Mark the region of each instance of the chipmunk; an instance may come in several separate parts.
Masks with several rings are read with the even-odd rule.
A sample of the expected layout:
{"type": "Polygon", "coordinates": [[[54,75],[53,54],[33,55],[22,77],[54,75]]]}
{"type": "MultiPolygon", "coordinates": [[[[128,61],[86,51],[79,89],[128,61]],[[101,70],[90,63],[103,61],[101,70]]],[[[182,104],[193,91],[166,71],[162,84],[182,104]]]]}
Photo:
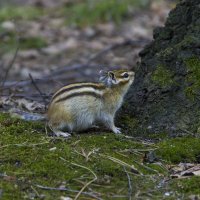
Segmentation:
{"type": "Polygon", "coordinates": [[[100,83],[77,83],[68,85],[63,87],[54,94],[51,101],[49,105],[47,114],[48,124],[51,130],[58,136],[69,137],[71,132],[76,131],[80,131],[85,130],[92,127],[95,123],[99,122],[106,126],[110,130],[116,134],[121,133],[120,128],[116,127],[114,123],[115,113],[120,107],[122,103],[124,95],[126,94],[130,86],[134,80],[135,73],[131,71],[125,70],[116,70],[112,71],[107,71],[109,72],[100,71],[100,83]],[[68,132],[61,131],[66,128],[68,132]]]}

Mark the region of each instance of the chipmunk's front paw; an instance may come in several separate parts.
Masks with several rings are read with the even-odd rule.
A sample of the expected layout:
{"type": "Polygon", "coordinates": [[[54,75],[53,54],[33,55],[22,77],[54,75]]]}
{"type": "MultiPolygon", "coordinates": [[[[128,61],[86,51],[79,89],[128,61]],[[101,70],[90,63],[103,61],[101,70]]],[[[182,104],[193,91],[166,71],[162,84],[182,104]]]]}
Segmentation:
{"type": "Polygon", "coordinates": [[[117,134],[121,134],[121,129],[117,127],[114,127],[113,130],[114,133],[117,134]]]}
{"type": "Polygon", "coordinates": [[[60,136],[65,138],[69,138],[71,135],[70,133],[59,131],[55,132],[54,132],[57,137],[61,137],[60,136]]]}

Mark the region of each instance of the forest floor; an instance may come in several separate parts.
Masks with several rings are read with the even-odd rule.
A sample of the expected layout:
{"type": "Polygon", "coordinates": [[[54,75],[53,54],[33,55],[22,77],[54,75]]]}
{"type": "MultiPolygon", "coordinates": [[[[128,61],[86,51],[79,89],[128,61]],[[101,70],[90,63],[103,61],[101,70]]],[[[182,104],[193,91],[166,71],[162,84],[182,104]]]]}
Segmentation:
{"type": "MultiPolygon", "coordinates": [[[[54,137],[46,133],[45,126],[43,122],[26,122],[2,113],[0,119],[0,199],[59,199],[63,200],[78,199],[194,199],[200,199],[200,164],[200,140],[198,134],[191,133],[177,138],[172,138],[163,133],[140,137],[140,133],[132,137],[126,130],[126,135],[116,135],[100,130],[91,130],[86,133],[74,135],[69,139],[54,137]]],[[[124,0],[124,5],[130,5],[124,8],[120,4],[113,9],[112,1],[100,5],[87,0],[96,9],[90,10],[85,2],[79,0],[75,1],[65,0],[60,1],[48,0],[39,1],[35,0],[17,0],[17,5],[13,6],[13,0],[9,0],[12,6],[3,4],[0,8],[0,56],[1,91],[0,106],[1,111],[13,113],[17,109],[41,113],[45,111],[45,105],[54,91],[65,84],[84,81],[98,81],[98,73],[100,69],[114,69],[124,67],[131,68],[136,67],[139,60],[138,52],[152,39],[153,29],[157,26],[162,26],[169,11],[175,5],[169,2],[151,1],[138,1],[124,0]]],[[[129,127],[134,126],[134,121],[127,119],[130,123],[129,127]]]]}
{"type": "Polygon", "coordinates": [[[126,135],[118,135],[100,130],[91,130],[87,133],[74,135],[69,139],[53,137],[45,133],[44,123],[39,123],[27,122],[17,119],[13,119],[5,115],[0,115],[1,140],[0,145],[0,196],[3,200],[20,199],[59,199],[63,200],[78,199],[146,199],[189,199],[194,200],[199,199],[200,189],[200,166],[199,162],[200,148],[200,139],[192,136],[174,138],[170,138],[163,134],[159,134],[154,138],[145,138],[133,137],[126,135]]]}

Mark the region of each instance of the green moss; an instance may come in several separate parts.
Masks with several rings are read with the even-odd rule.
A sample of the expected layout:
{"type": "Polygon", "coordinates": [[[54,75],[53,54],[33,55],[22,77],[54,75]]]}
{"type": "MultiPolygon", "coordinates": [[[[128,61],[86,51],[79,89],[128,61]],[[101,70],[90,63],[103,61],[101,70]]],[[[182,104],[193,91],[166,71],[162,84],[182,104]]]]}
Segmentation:
{"type": "Polygon", "coordinates": [[[162,65],[158,65],[156,69],[153,73],[151,77],[152,81],[159,85],[159,86],[164,87],[171,86],[174,82],[172,78],[172,74],[173,75],[171,71],[165,68],[166,67],[162,65]]]}
{"type": "Polygon", "coordinates": [[[124,129],[129,129],[127,130],[131,129],[129,130],[134,130],[136,126],[137,128],[138,124],[138,120],[134,118],[129,115],[125,115],[125,114],[121,116],[120,119],[120,125],[123,129],[124,126],[124,129]]]}
{"type": "Polygon", "coordinates": [[[169,139],[159,143],[159,148],[157,151],[158,155],[159,155],[164,159],[171,162],[171,163],[188,162],[199,162],[200,148],[200,139],[198,138],[187,137],[185,138],[181,138],[169,139]]]}
{"type": "Polygon", "coordinates": [[[185,90],[186,95],[191,98],[195,98],[196,94],[199,92],[200,88],[200,59],[196,57],[193,57],[186,60],[185,59],[185,64],[187,68],[188,72],[187,76],[186,77],[187,84],[189,85],[185,90]]]}
{"type": "MultiPolygon", "coordinates": [[[[136,195],[138,190],[141,192],[140,197],[144,199],[148,198],[150,193],[154,199],[160,199],[166,191],[183,191],[187,194],[190,186],[186,184],[181,188],[174,182],[166,188],[155,190],[158,185],[168,173],[165,168],[157,163],[142,163],[145,154],[158,146],[159,148],[156,153],[163,159],[173,162],[186,161],[197,161],[197,157],[200,153],[199,139],[195,138],[182,138],[167,140],[157,144],[157,146],[125,138],[124,136],[118,136],[111,133],[83,133],[79,135],[75,135],[70,139],[48,137],[46,136],[43,123],[32,123],[10,118],[8,115],[0,115],[0,127],[1,131],[0,150],[0,188],[3,192],[2,199],[34,199],[32,198],[58,199],[62,196],[66,196],[74,198],[85,183],[93,179],[93,176],[89,170],[74,165],[73,163],[86,167],[94,172],[97,176],[97,180],[89,186],[90,190],[86,187],[85,192],[89,192],[94,191],[100,194],[101,199],[112,199],[114,195],[125,196],[120,199],[127,199],[128,189],[129,188],[127,175],[121,162],[125,162],[130,166],[135,166],[139,171],[148,176],[139,175],[135,175],[129,166],[125,166],[130,178],[133,189],[133,197],[136,195]],[[77,192],[67,192],[51,190],[44,190],[37,187],[37,184],[44,186],[59,188],[61,185],[72,190],[77,190],[77,192]]],[[[82,194],[79,199],[86,199],[91,198],[86,195],[82,194]]],[[[191,183],[195,184],[200,179],[196,179],[191,183]]],[[[132,119],[128,119],[132,122],[132,119]]]]}
{"type": "Polygon", "coordinates": [[[199,195],[200,193],[200,177],[198,176],[194,177],[191,177],[183,179],[176,179],[171,182],[171,186],[175,188],[177,188],[178,191],[183,194],[189,194],[196,195],[194,194],[199,195]]]}
{"type": "Polygon", "coordinates": [[[10,6],[6,6],[8,7],[4,7],[0,8],[0,22],[3,21],[17,19],[29,20],[34,19],[43,14],[43,10],[40,9],[36,7],[30,6],[32,7],[24,6],[18,7],[10,6]]]}
{"type": "MultiPolygon", "coordinates": [[[[90,171],[74,165],[71,163],[75,163],[89,168],[94,171],[98,178],[96,182],[99,186],[91,185],[90,187],[98,191],[102,192],[104,198],[109,200],[109,195],[116,194],[123,195],[127,195],[127,178],[122,165],[112,159],[117,159],[130,165],[134,165],[139,169],[141,173],[148,173],[147,169],[139,167],[135,160],[140,161],[142,156],[132,153],[134,149],[145,149],[145,145],[127,139],[122,136],[117,136],[111,133],[91,134],[74,135],[70,140],[50,138],[46,136],[43,123],[37,123],[24,122],[18,119],[12,119],[6,115],[0,115],[1,140],[0,145],[1,152],[0,159],[0,172],[1,176],[0,179],[3,191],[3,195],[4,199],[21,199],[27,197],[32,193],[36,195],[33,189],[36,184],[52,187],[58,187],[62,184],[72,189],[79,190],[84,186],[78,180],[82,182],[87,182],[93,178],[90,171]],[[6,174],[10,177],[14,177],[15,180],[12,181],[2,178],[2,174],[6,174]],[[112,188],[112,194],[110,194],[110,188],[112,188]],[[66,161],[62,160],[63,157],[66,161]]],[[[47,191],[36,188],[39,194],[44,194],[47,199],[56,199],[60,196],[66,193],[58,191],[47,191]]],[[[131,173],[131,169],[127,166],[127,171],[131,173]]],[[[77,193],[70,193],[73,198],[77,193]]]]}

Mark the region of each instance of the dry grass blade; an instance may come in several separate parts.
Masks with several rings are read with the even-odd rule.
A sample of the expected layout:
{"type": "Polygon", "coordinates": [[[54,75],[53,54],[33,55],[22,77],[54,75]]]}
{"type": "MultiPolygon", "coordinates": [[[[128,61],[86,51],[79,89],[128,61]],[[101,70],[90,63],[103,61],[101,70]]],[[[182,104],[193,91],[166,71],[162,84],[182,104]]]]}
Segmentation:
{"type": "Polygon", "coordinates": [[[86,159],[86,163],[89,159],[89,157],[93,152],[94,154],[94,150],[87,153],[85,151],[82,147],[81,150],[86,159]]]}
{"type": "Polygon", "coordinates": [[[32,185],[31,188],[35,193],[37,196],[38,197],[40,197],[40,195],[36,189],[35,189],[32,185]]]}
{"type": "Polygon", "coordinates": [[[74,150],[74,152],[82,156],[86,159],[86,163],[89,159],[90,155],[91,155],[100,149],[93,149],[93,150],[88,152],[88,153],[84,150],[86,149],[81,148],[81,152],[80,152],[76,150],[74,150]]]}
{"type": "Polygon", "coordinates": [[[134,162],[138,165],[144,168],[149,171],[151,171],[157,174],[159,174],[159,172],[158,171],[147,166],[134,160],[133,162],[134,162]]]}
{"type": "Polygon", "coordinates": [[[32,144],[29,144],[26,142],[19,144],[9,144],[2,146],[0,146],[0,149],[11,146],[24,147],[33,147],[45,144],[48,144],[50,142],[48,141],[45,142],[32,144]]]}
{"type": "MultiPolygon", "coordinates": [[[[93,174],[94,178],[90,181],[85,184],[75,197],[74,200],[77,200],[81,194],[85,189],[86,188],[92,183],[97,180],[97,177],[95,173],[90,169],[82,165],[80,165],[72,162],[69,164],[71,164],[78,167],[88,170],[89,172],[93,174]]],[[[65,161],[68,162],[67,160],[61,157],[60,158],[60,159],[65,161]]]]}
{"type": "Polygon", "coordinates": [[[138,174],[142,175],[142,173],[137,170],[134,165],[131,165],[121,160],[114,157],[102,154],[99,155],[110,160],[123,166],[126,167],[130,168],[132,171],[133,172],[136,174],[138,174]]]}

